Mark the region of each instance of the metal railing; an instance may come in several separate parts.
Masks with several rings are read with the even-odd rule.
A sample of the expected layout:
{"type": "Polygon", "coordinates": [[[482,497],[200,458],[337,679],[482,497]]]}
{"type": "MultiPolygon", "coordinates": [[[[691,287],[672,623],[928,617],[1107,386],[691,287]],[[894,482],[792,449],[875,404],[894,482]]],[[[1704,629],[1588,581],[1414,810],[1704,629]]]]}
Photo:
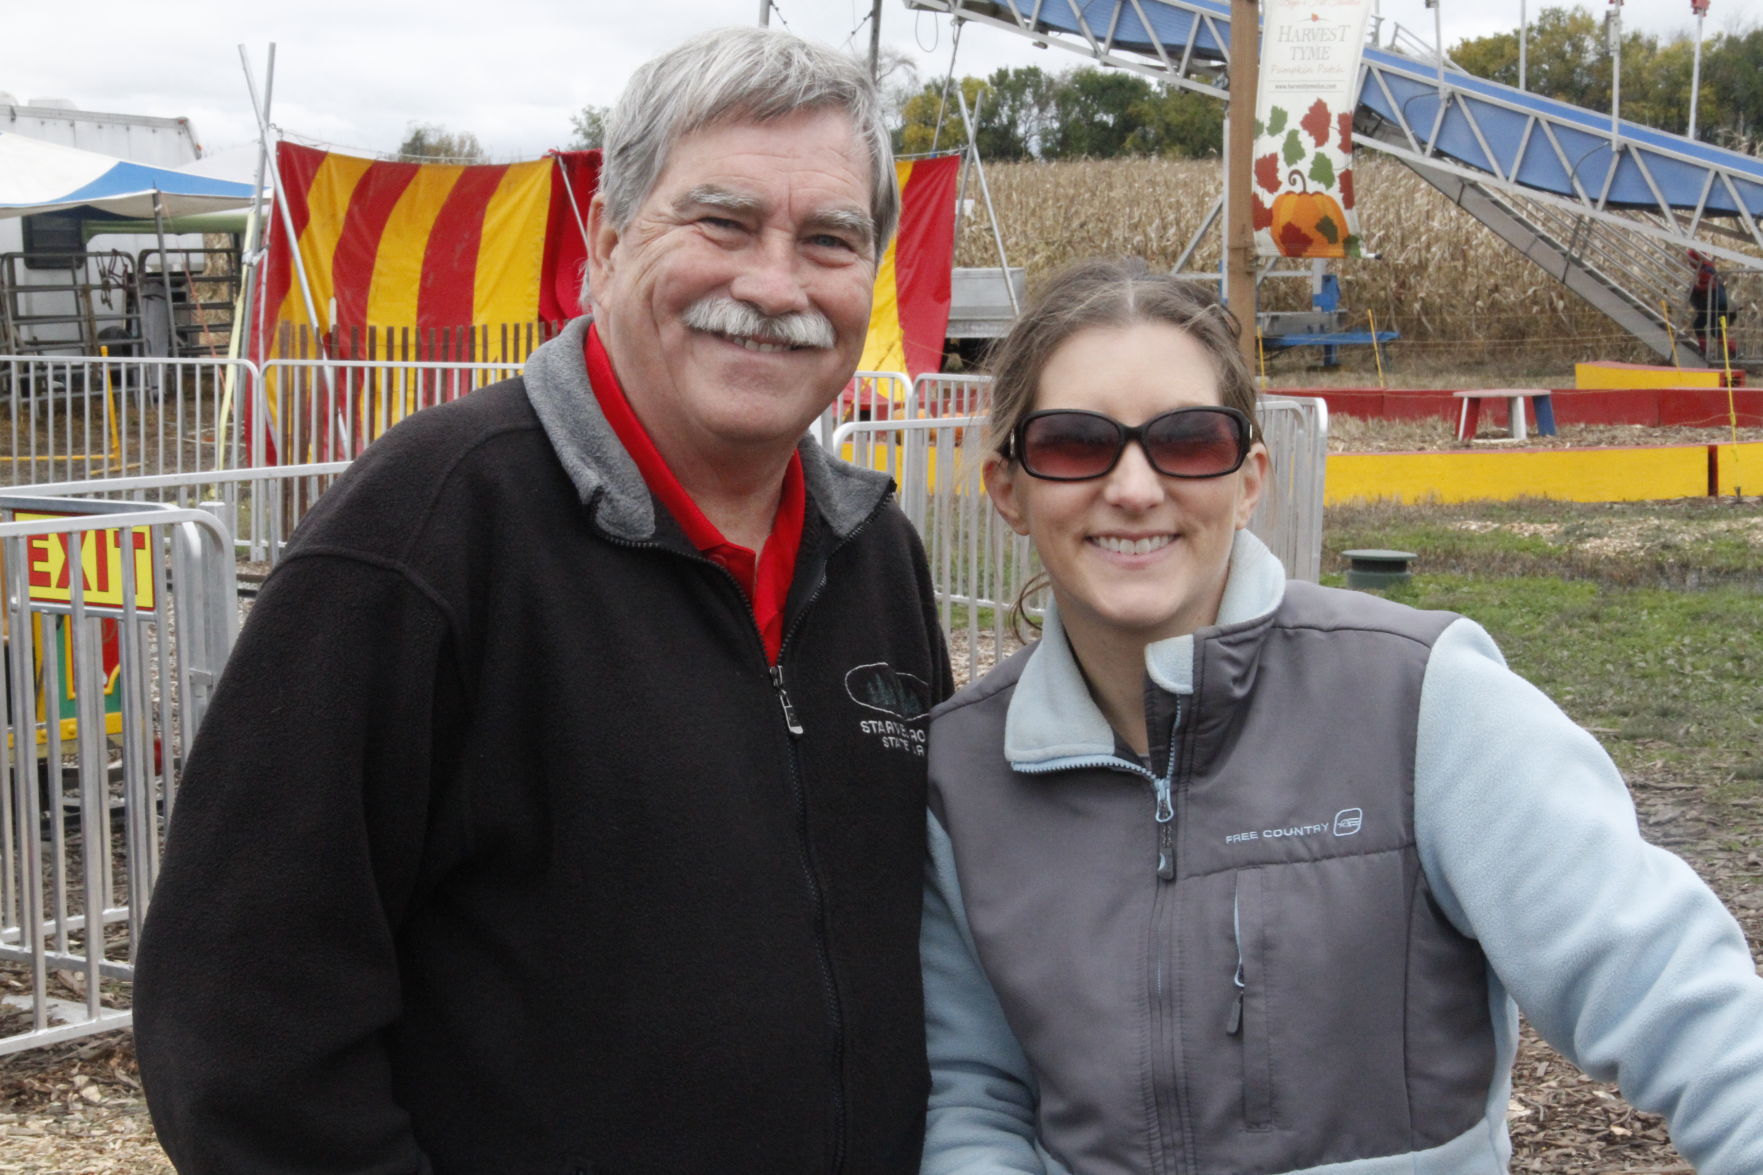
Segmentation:
{"type": "Polygon", "coordinates": [[[352,459],[393,425],[412,413],[459,397],[470,391],[520,373],[519,362],[471,362],[337,359],[327,360],[271,359],[262,366],[257,402],[265,428],[254,432],[252,443],[265,445],[249,454],[250,464],[261,467],[266,461],[325,462],[352,459]]]}
{"type": "Polygon", "coordinates": [[[241,397],[256,385],[256,370],[246,361],[215,358],[166,358],[0,355],[0,485],[93,478],[171,474],[237,466],[244,457],[241,397]]]}
{"type": "Polygon", "coordinates": [[[130,1020],[127,983],[175,795],[175,781],[236,632],[236,582],[229,538],[206,512],[148,505],[0,496],[0,563],[4,569],[6,752],[0,799],[0,916],[0,1055],[126,1025],[130,1020]]]}
{"type": "Polygon", "coordinates": [[[970,665],[984,643],[1001,650],[1008,636],[1011,607],[1039,567],[1027,538],[1016,534],[995,510],[982,484],[977,439],[986,424],[983,416],[851,421],[838,428],[831,446],[833,453],[859,466],[881,470],[895,479],[901,508],[918,531],[925,548],[941,622],[952,643],[966,645],[970,665]]]}
{"type": "Polygon", "coordinates": [[[1270,458],[1269,476],[1249,527],[1282,560],[1288,577],[1315,582],[1320,579],[1328,418],[1326,402],[1320,397],[1261,397],[1256,410],[1270,458]]]}
{"type": "Polygon", "coordinates": [[[852,420],[887,419],[912,416],[912,384],[903,373],[872,371],[857,371],[839,395],[818,418],[810,433],[825,447],[830,447],[834,433],[841,424],[852,420]]]}

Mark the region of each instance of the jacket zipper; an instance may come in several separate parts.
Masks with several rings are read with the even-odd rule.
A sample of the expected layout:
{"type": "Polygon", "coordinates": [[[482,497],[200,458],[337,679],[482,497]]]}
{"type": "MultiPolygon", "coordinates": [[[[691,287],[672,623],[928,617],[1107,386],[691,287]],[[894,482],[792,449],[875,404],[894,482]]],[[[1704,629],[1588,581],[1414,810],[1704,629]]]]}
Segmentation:
{"type": "Polygon", "coordinates": [[[793,639],[823,592],[828,578],[824,568],[842,547],[854,540],[885,507],[893,495],[885,493],[866,517],[827,551],[817,583],[786,629],[780,643],[777,665],[770,667],[771,678],[778,694],[790,740],[791,783],[797,807],[798,845],[801,865],[814,906],[817,949],[823,988],[833,1032],[833,1072],[832,1095],[834,1122],[833,1151],[830,1172],[840,1172],[844,1169],[848,1139],[848,1110],[843,1071],[845,1038],[843,1012],[830,957],[825,896],[814,867],[809,837],[806,791],[801,781],[799,740],[803,732],[786,689],[783,666],[793,639]]]}
{"type": "MultiPolygon", "coordinates": [[[[842,1009],[830,957],[825,896],[813,863],[809,842],[806,793],[801,778],[799,740],[804,732],[787,691],[782,665],[793,638],[824,590],[827,578],[823,570],[812,592],[797,611],[780,642],[777,664],[770,664],[757,626],[747,626],[767,667],[767,677],[778,697],[788,738],[791,794],[796,806],[798,859],[813,907],[817,958],[833,1041],[832,1067],[834,1076],[831,1092],[834,1124],[830,1172],[843,1171],[847,1147],[847,1102],[843,1073],[845,1027],[842,1009]]],[[[602,530],[601,534],[612,543],[634,549],[653,549],[712,567],[731,584],[751,615],[753,602],[734,575],[715,561],[652,541],[639,541],[615,537],[602,530]]],[[[886,506],[893,494],[884,494],[867,516],[827,550],[825,563],[858,536],[886,506]]]]}

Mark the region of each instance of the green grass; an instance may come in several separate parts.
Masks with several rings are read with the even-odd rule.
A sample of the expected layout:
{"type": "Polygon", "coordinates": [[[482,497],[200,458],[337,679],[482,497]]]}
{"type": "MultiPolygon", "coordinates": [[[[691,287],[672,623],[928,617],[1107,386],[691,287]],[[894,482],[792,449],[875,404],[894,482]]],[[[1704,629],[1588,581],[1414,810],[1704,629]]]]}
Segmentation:
{"type": "Polygon", "coordinates": [[[1389,547],[1418,553],[1417,570],[1430,574],[1452,573],[1475,577],[1552,576],[1619,586],[1706,587],[1728,582],[1763,591],[1763,511],[1754,500],[1700,498],[1648,503],[1584,504],[1543,499],[1422,506],[1373,505],[1329,508],[1325,522],[1324,569],[1342,566],[1340,551],[1362,547],[1389,547]]]}
{"type": "Polygon", "coordinates": [[[1575,720],[1594,731],[1631,779],[1695,785],[1712,804],[1754,801],[1763,791],[1763,514],[1754,503],[1653,503],[1598,506],[1533,501],[1452,506],[1330,510],[1325,524],[1325,568],[1342,566],[1341,549],[1387,546],[1416,552],[1414,579],[1386,594],[1416,606],[1456,610],[1480,622],[1498,642],[1513,668],[1551,696],[1575,720]]]}

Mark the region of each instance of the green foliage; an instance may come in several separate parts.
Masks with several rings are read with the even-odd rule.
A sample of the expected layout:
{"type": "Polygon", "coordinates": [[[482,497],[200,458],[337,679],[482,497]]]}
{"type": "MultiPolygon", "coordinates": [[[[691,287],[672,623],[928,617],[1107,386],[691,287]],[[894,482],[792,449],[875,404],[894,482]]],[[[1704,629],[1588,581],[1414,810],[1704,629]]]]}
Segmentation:
{"type": "Polygon", "coordinates": [[[1035,157],[1046,134],[1052,115],[1056,79],[1035,66],[1003,67],[994,72],[987,81],[976,133],[977,144],[983,158],[1014,161],[1035,157]]]}
{"type": "MultiPolygon", "coordinates": [[[[1612,91],[1612,64],[1601,22],[1586,8],[1545,7],[1530,26],[1526,78],[1529,90],[1595,110],[1609,110],[1612,91]]],[[[1698,137],[1752,150],[1763,125],[1763,26],[1744,31],[1715,34],[1704,41],[1698,103],[1698,137]]],[[[1694,50],[1693,33],[1687,30],[1665,40],[1639,32],[1625,32],[1622,43],[1622,116],[1627,119],[1681,134],[1687,128],[1694,50]]],[[[1458,64],[1471,73],[1511,85],[1518,85],[1518,29],[1461,41],[1447,52],[1458,64]]]]}
{"type": "Polygon", "coordinates": [[[603,147],[607,121],[612,108],[589,104],[571,116],[572,137],[568,145],[571,150],[597,149],[603,147]]]}
{"type": "Polygon", "coordinates": [[[1054,92],[1055,125],[1045,155],[1050,158],[1108,158],[1126,154],[1144,154],[1149,152],[1131,149],[1141,122],[1140,113],[1153,92],[1152,84],[1141,75],[1115,70],[1080,69],[1066,76],[1054,92]]]}
{"type": "Polygon", "coordinates": [[[397,149],[397,155],[408,158],[467,164],[487,162],[488,156],[473,133],[450,131],[438,124],[410,122],[407,126],[406,137],[397,149]]]}
{"type": "MultiPolygon", "coordinates": [[[[1181,158],[1214,155],[1222,151],[1222,102],[1175,86],[1160,85],[1137,73],[1083,66],[1055,75],[1034,66],[1000,68],[984,80],[968,76],[958,80],[975,124],[975,138],[983,158],[993,160],[1104,158],[1151,155],[1181,158]]],[[[955,102],[943,103],[944,83],[926,83],[902,101],[894,146],[904,154],[956,147],[965,138],[955,102]]]]}

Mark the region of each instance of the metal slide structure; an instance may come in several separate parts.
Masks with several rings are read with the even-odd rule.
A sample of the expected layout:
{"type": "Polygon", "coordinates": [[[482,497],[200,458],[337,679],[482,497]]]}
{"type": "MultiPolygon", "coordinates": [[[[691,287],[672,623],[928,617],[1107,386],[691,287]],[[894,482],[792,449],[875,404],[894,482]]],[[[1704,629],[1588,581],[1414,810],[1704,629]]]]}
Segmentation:
{"type": "MultiPolygon", "coordinates": [[[[1442,53],[1395,26],[1388,47],[1367,46],[1363,55],[1355,143],[1396,157],[1528,258],[1660,355],[1697,363],[1680,307],[1694,276],[1690,247],[1720,259],[1732,271],[1763,271],[1763,160],[1475,77],[1458,69],[1442,53]]],[[[1104,63],[1222,99],[1228,94],[1229,6],[1218,0],[904,0],[909,8],[937,12],[1078,52],[1104,63]]]]}

